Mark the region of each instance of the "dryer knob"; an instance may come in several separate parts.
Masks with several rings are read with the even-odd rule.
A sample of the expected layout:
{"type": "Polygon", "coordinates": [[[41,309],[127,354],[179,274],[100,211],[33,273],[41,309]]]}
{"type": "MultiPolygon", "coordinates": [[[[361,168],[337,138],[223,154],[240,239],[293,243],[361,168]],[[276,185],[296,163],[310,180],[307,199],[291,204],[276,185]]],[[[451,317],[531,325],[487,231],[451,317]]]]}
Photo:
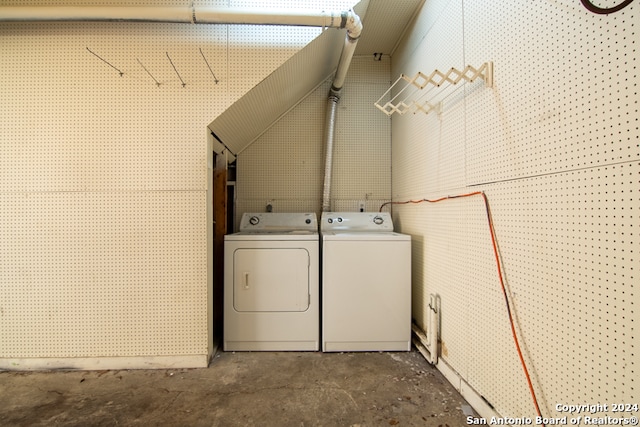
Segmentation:
{"type": "Polygon", "coordinates": [[[308,217],[305,221],[306,224],[311,224],[311,221],[308,217]]]}
{"type": "Polygon", "coordinates": [[[257,216],[253,216],[249,219],[249,223],[252,225],[257,225],[260,221],[260,220],[257,216]]]}
{"type": "Polygon", "coordinates": [[[384,221],[383,217],[377,216],[373,218],[373,222],[377,225],[382,225],[384,221]]]}

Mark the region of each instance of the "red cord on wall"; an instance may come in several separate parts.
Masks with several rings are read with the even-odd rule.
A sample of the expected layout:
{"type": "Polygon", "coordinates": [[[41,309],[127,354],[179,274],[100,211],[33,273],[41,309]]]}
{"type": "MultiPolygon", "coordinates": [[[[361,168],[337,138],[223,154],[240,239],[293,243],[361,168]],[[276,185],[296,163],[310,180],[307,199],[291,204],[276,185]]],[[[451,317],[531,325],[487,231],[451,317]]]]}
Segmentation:
{"type": "Polygon", "coordinates": [[[502,291],[504,297],[508,315],[512,334],[515,346],[525,375],[537,414],[541,419],[542,416],[530,376],[518,340],[509,300],[507,294],[503,276],[499,254],[497,248],[497,243],[492,219],[487,196],[484,192],[478,191],[476,192],[453,196],[448,196],[437,199],[429,199],[411,200],[400,202],[387,202],[380,206],[380,212],[386,205],[393,204],[416,204],[424,202],[435,203],[450,199],[460,198],[481,195],[484,201],[487,217],[497,269],[502,291]]]}

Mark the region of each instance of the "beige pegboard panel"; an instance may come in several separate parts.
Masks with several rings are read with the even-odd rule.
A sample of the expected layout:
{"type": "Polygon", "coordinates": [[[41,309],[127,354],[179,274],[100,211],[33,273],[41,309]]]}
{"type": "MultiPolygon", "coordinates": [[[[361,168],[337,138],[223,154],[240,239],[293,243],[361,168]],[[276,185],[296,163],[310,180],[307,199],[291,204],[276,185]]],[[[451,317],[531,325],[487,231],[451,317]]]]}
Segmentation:
{"type": "MultiPolygon", "coordinates": [[[[324,151],[325,111],[332,79],[328,79],[311,94],[276,123],[252,144],[238,155],[238,215],[242,214],[241,206],[248,204],[263,210],[268,200],[289,201],[292,207],[307,208],[312,201],[318,210],[321,204],[325,163],[324,151]],[[302,205],[297,205],[296,201],[304,201],[302,205]]],[[[332,185],[332,210],[338,210],[338,206],[350,211],[358,211],[359,201],[365,201],[368,210],[374,210],[379,206],[376,201],[387,200],[390,196],[390,123],[388,118],[381,119],[370,107],[378,90],[388,83],[388,58],[378,62],[367,56],[353,58],[345,83],[336,118],[336,137],[334,145],[332,185]]]]}
{"type": "Polygon", "coordinates": [[[412,261],[411,265],[412,289],[412,321],[422,328],[421,329],[430,333],[427,327],[429,310],[428,308],[429,300],[429,293],[433,291],[433,287],[427,285],[424,258],[427,242],[424,229],[421,227],[424,223],[424,219],[421,215],[421,210],[415,208],[415,206],[393,206],[393,213],[394,226],[396,230],[402,230],[402,233],[411,235],[411,243],[412,261]]]}
{"type": "MultiPolygon", "coordinates": [[[[427,116],[423,115],[406,117],[401,116],[392,118],[392,135],[404,138],[412,143],[394,149],[393,158],[393,167],[397,174],[392,183],[394,199],[421,198],[427,193],[459,188],[464,179],[464,162],[460,156],[464,156],[464,128],[451,121],[443,122],[440,116],[435,114],[427,116]],[[412,121],[412,126],[408,127],[401,124],[412,121]]],[[[449,112],[447,116],[462,118],[463,113],[460,108],[449,112]]]]}
{"type": "Polygon", "coordinates": [[[429,296],[434,293],[440,300],[441,342],[440,357],[463,377],[465,381],[498,410],[505,409],[508,414],[530,414],[530,400],[511,334],[492,249],[483,200],[479,195],[468,198],[432,203],[413,204],[394,207],[394,212],[401,218],[402,232],[412,235],[413,318],[428,334],[429,296]]]}
{"type": "Polygon", "coordinates": [[[319,35],[322,30],[314,27],[296,27],[248,25],[229,26],[229,38],[234,41],[229,45],[228,71],[230,79],[229,92],[231,98],[235,101],[251,89],[280,66],[303,47],[319,35]]]}
{"type": "Polygon", "coordinates": [[[0,25],[0,53],[4,76],[0,98],[0,167],[2,275],[4,320],[0,347],[1,357],[17,358],[200,355],[208,352],[205,195],[206,181],[206,124],[227,106],[227,27],[168,24],[78,23],[4,24],[0,25]],[[183,88],[165,54],[169,53],[186,84],[183,88]],[[201,53],[205,55],[221,83],[216,85],[201,53]],[[139,63],[143,63],[160,83],[158,87],[139,63]],[[105,61],[122,71],[122,75],[105,61]]]}
{"type": "Polygon", "coordinates": [[[400,74],[412,76],[419,72],[430,74],[434,69],[448,70],[452,67],[462,69],[466,66],[462,44],[464,35],[462,15],[463,9],[461,0],[448,1],[444,0],[438,0],[424,5],[424,12],[417,17],[419,26],[413,27],[415,32],[411,37],[420,39],[420,43],[410,43],[399,48],[398,56],[393,58],[391,70],[391,81],[397,79],[400,74]],[[429,54],[430,50],[434,45],[448,47],[441,50],[438,55],[429,54]],[[437,16],[437,20],[432,21],[432,16],[437,16]]]}
{"type": "Polygon", "coordinates": [[[433,294],[439,297],[441,304],[440,321],[441,357],[457,372],[466,377],[469,370],[470,355],[474,351],[470,345],[469,324],[471,314],[469,309],[472,281],[459,266],[467,260],[466,241],[466,219],[464,211],[460,209],[466,202],[454,201],[453,203],[408,205],[394,206],[394,214],[401,218],[402,226],[399,231],[412,235],[412,271],[416,276],[412,276],[413,290],[413,316],[419,323],[426,324],[429,311],[429,295],[433,294]],[[417,244],[413,248],[414,240],[417,244]]]}
{"type": "MultiPolygon", "coordinates": [[[[509,300],[509,309],[506,304],[494,253],[485,202],[480,194],[465,199],[464,212],[466,225],[465,262],[460,264],[460,268],[469,281],[469,322],[468,339],[471,350],[468,375],[464,380],[500,413],[515,417],[536,415],[529,391],[526,377],[517,352],[510,325],[509,310],[514,319],[519,345],[523,352],[528,371],[535,377],[536,371],[529,354],[530,348],[538,352],[540,347],[530,342],[530,334],[523,334],[520,327],[531,325],[531,318],[526,310],[529,301],[523,299],[513,300],[511,280],[505,280],[504,284],[509,300]]],[[[494,221],[497,211],[504,208],[493,203],[492,194],[489,190],[487,194],[494,221]]],[[[504,278],[510,279],[511,266],[503,263],[501,258],[500,269],[504,278]]],[[[497,235],[497,244],[501,254],[503,240],[501,235],[497,235]]]]}
{"type": "Polygon", "coordinates": [[[336,138],[334,147],[332,189],[332,199],[341,200],[362,200],[367,194],[370,199],[383,199],[389,197],[391,189],[391,174],[389,168],[391,161],[391,149],[390,144],[391,124],[389,119],[375,114],[372,110],[372,104],[380,95],[375,91],[385,87],[388,83],[390,60],[384,55],[380,61],[368,56],[357,57],[352,60],[338,106],[336,121],[336,138]]]}
{"type": "Polygon", "coordinates": [[[251,145],[240,153],[237,160],[236,213],[236,224],[239,224],[242,214],[246,212],[263,212],[270,203],[274,212],[316,212],[319,216],[323,178],[323,143],[322,134],[324,115],[320,113],[325,104],[331,81],[326,81],[303,101],[278,121],[251,145]]]}
{"type": "Polygon", "coordinates": [[[0,93],[3,135],[2,162],[12,172],[4,175],[0,187],[1,191],[74,191],[204,189],[206,171],[204,128],[216,111],[222,111],[226,105],[225,88],[221,83],[216,86],[199,50],[209,56],[210,66],[221,69],[218,79],[225,80],[226,31],[221,28],[154,24],[147,25],[96,23],[44,24],[40,25],[4,24],[0,26],[1,52],[11,79],[3,81],[0,93]],[[166,56],[168,51],[187,84],[182,88],[166,56]],[[158,87],[140,66],[138,58],[162,84],[158,87]],[[87,47],[124,73],[121,78],[117,71],[88,51],[87,47]]]}
{"type": "MultiPolygon", "coordinates": [[[[465,172],[464,157],[465,143],[464,104],[456,95],[448,99],[441,113],[426,115],[420,113],[403,116],[394,115],[392,120],[394,140],[397,132],[401,132],[403,141],[409,140],[411,143],[397,149],[402,153],[394,153],[394,170],[407,179],[394,179],[394,198],[420,196],[425,193],[457,188],[465,184],[465,172]],[[420,162],[415,162],[415,156],[419,156],[420,162]],[[415,192],[421,189],[425,192],[415,192]]],[[[434,68],[447,70],[453,67],[460,67],[464,62],[464,53],[462,47],[463,28],[462,23],[462,5],[460,1],[453,1],[443,5],[440,1],[424,6],[429,9],[426,15],[436,14],[440,18],[435,22],[429,22],[425,31],[422,35],[422,44],[413,46],[409,57],[401,56],[402,60],[393,61],[391,71],[393,77],[401,74],[412,75],[420,71],[431,72],[434,68]],[[436,55],[430,53],[429,48],[436,46],[449,46],[436,55]]],[[[422,23],[422,17],[417,18],[422,23]]]]}
{"type": "MultiPolygon", "coordinates": [[[[401,218],[402,232],[412,234],[413,316],[417,324],[428,332],[429,299],[431,294],[437,296],[440,302],[441,340],[440,356],[473,387],[477,390],[491,403],[502,402],[494,396],[503,390],[505,384],[525,384],[519,375],[517,354],[511,340],[508,321],[491,248],[491,241],[482,197],[475,196],[469,198],[443,201],[435,204],[428,203],[394,206],[394,212],[401,218]]],[[[515,386],[507,392],[510,401],[525,405],[529,397],[515,386]]],[[[434,193],[433,199],[440,197],[434,193]]]]}
{"type": "MultiPolygon", "coordinates": [[[[629,163],[519,180],[487,187],[509,296],[520,343],[543,413],[553,417],[556,402],[585,400],[597,402],[636,402],[637,338],[633,322],[637,317],[637,232],[638,196],[640,163],[629,163]]],[[[440,203],[396,206],[393,211],[402,219],[402,232],[413,235],[413,317],[425,328],[429,293],[437,293],[442,301],[442,357],[500,413],[512,416],[532,416],[534,411],[523,370],[516,354],[492,249],[485,208],[480,196],[475,196],[462,200],[448,200],[440,203]],[[453,350],[467,342],[466,354],[456,360],[453,350]]]]}
{"type": "MultiPolygon", "coordinates": [[[[409,24],[402,37],[401,44],[400,42],[393,53],[392,51],[393,63],[392,76],[397,76],[403,72],[396,67],[404,68],[404,61],[411,60],[414,53],[420,46],[426,33],[430,32],[433,26],[437,24],[444,10],[450,7],[451,0],[434,0],[422,5],[420,9],[421,12],[417,14],[409,24]],[[402,58],[402,61],[397,61],[397,58],[402,58]]],[[[429,60],[427,57],[422,59],[429,60]]],[[[458,38],[458,35],[453,36],[458,38]]],[[[453,7],[460,7],[458,5],[453,7]]],[[[451,47],[448,43],[447,46],[451,47]]]]}
{"type": "Polygon", "coordinates": [[[137,356],[206,354],[207,336],[206,242],[205,199],[202,192],[100,193],[68,193],[1,194],[0,213],[0,281],[3,285],[0,301],[3,323],[0,333],[0,358],[137,356]]]}
{"type": "MultiPolygon", "coordinates": [[[[361,206],[364,206],[364,212],[378,212],[380,206],[390,200],[388,199],[370,199],[366,194],[361,197],[361,200],[348,199],[346,200],[332,200],[331,209],[336,212],[358,212],[361,206]]],[[[389,209],[384,210],[389,212],[389,209]]],[[[394,225],[395,228],[395,222],[394,225]]]]}
{"type": "Polygon", "coordinates": [[[420,116],[393,116],[392,121],[392,130],[393,140],[407,141],[407,143],[394,145],[392,155],[392,192],[394,200],[401,200],[414,198],[421,198],[431,190],[436,190],[436,169],[424,166],[435,163],[427,155],[430,146],[429,142],[437,142],[437,138],[439,123],[437,116],[433,115],[429,116],[422,115],[420,116]]]}
{"type": "MultiPolygon", "coordinates": [[[[460,116],[441,116],[442,123],[413,116],[393,117],[393,200],[417,199],[486,190],[491,205],[509,295],[521,345],[544,416],[563,416],[554,410],[557,402],[638,402],[637,302],[638,192],[640,171],[638,141],[636,16],[637,4],[608,17],[592,15],[577,2],[561,1],[531,6],[526,2],[512,2],[500,8],[464,2],[464,63],[495,62],[494,90],[467,86],[461,97],[463,111],[460,116]],[[464,149],[450,154],[466,172],[466,186],[440,184],[434,172],[448,161],[423,145],[448,126],[465,127],[464,149]]],[[[468,198],[455,209],[441,217],[440,205],[397,205],[392,208],[402,231],[413,235],[414,319],[425,327],[429,292],[439,292],[448,279],[453,287],[442,290],[443,337],[451,366],[503,416],[536,416],[523,371],[515,352],[487,233],[486,216],[480,199],[468,198]],[[468,353],[455,360],[462,347],[468,353]]],[[[440,67],[433,65],[462,47],[455,43],[445,52],[434,47],[456,21],[446,10],[457,8],[461,2],[427,3],[407,44],[401,44],[393,61],[392,73],[440,67]]],[[[454,133],[442,135],[443,144],[458,140],[454,133]]]]}
{"type": "Polygon", "coordinates": [[[270,128],[251,145],[238,155],[238,198],[263,200],[276,199],[317,199],[323,185],[323,148],[324,110],[331,81],[326,81],[317,89],[270,128]]]}
{"type": "MultiPolygon", "coordinates": [[[[468,183],[507,181],[501,190],[509,189],[503,222],[509,224],[513,239],[503,239],[503,254],[516,265],[507,266],[520,308],[521,321],[531,324],[524,331],[529,349],[546,349],[541,355],[532,354],[538,386],[542,389],[543,411],[554,416],[554,403],[561,401],[636,401],[633,367],[638,356],[628,332],[633,316],[633,267],[630,263],[638,243],[632,225],[638,221],[633,212],[640,206],[633,189],[637,187],[638,132],[637,59],[637,40],[633,37],[637,6],[606,17],[591,14],[578,3],[561,2],[530,9],[513,2],[499,13],[471,4],[465,10],[465,30],[482,36],[465,38],[465,55],[471,61],[490,55],[496,61],[495,90],[467,92],[468,183]],[[513,34],[508,50],[499,48],[501,38],[513,34]],[[527,34],[540,34],[533,46],[527,34]],[[553,383],[567,384],[555,391],[553,383]],[[542,79],[521,76],[549,76],[542,79]]],[[[510,414],[516,403],[509,405],[507,396],[498,397],[510,414]]]]}
{"type": "Polygon", "coordinates": [[[631,161],[640,158],[638,123],[639,114],[637,80],[638,52],[637,24],[640,14],[636,2],[619,12],[604,16],[590,13],[579,2],[565,1],[546,3],[526,10],[517,2],[511,2],[499,11],[476,3],[465,5],[465,32],[475,36],[465,38],[465,55],[468,62],[490,55],[495,64],[495,86],[493,91],[477,91],[467,97],[469,112],[467,127],[469,149],[468,164],[469,183],[481,183],[631,161]],[[511,39],[508,48],[500,48],[505,37],[511,39]],[[537,34],[534,43],[530,34],[537,34]]]}
{"type": "Polygon", "coordinates": [[[633,325],[637,317],[638,212],[640,205],[638,196],[640,163],[634,162],[531,178],[491,186],[494,218],[507,273],[519,314],[527,344],[531,350],[532,363],[538,377],[547,413],[555,413],[553,405],[558,402],[581,400],[599,402],[638,402],[637,389],[637,328],[633,325]],[[565,384],[560,388],[554,387],[557,383],[565,384]]]}

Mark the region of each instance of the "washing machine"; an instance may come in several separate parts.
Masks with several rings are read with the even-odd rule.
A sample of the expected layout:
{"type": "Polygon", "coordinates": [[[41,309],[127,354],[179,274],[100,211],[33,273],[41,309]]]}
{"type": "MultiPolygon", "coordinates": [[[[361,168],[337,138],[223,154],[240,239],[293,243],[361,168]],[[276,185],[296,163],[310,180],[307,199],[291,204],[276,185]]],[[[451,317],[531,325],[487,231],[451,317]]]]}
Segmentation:
{"type": "Polygon", "coordinates": [[[225,270],[224,275],[224,309],[223,346],[224,351],[319,351],[319,238],[317,216],[313,213],[245,213],[242,217],[238,233],[226,235],[224,243],[225,270]]]}
{"type": "Polygon", "coordinates": [[[322,324],[322,350],[326,352],[345,351],[409,351],[411,346],[411,237],[394,231],[390,213],[330,212],[321,215],[322,324]]]}

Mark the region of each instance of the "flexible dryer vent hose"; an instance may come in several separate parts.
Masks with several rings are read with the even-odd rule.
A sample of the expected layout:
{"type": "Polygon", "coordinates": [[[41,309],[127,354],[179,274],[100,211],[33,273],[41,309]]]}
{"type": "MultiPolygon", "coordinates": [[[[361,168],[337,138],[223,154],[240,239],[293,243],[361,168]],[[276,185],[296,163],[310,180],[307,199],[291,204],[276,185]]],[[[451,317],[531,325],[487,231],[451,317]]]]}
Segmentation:
{"type": "Polygon", "coordinates": [[[331,193],[331,187],[332,165],[333,151],[337,105],[340,97],[332,93],[328,98],[326,114],[325,148],[325,163],[324,180],[323,195],[322,212],[329,212],[331,209],[331,201],[330,197],[331,193]]]}

